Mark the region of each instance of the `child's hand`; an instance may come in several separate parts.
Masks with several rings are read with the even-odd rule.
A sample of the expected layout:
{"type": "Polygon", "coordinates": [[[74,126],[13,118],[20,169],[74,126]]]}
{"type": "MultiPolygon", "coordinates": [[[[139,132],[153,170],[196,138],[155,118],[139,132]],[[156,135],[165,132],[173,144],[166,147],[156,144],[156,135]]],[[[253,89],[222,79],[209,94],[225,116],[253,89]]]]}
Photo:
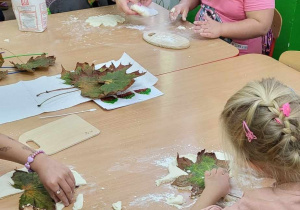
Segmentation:
{"type": "Polygon", "coordinates": [[[69,168],[58,162],[50,158],[43,154],[39,154],[41,155],[36,156],[35,161],[31,165],[33,170],[37,172],[41,181],[48,192],[55,202],[62,201],[65,206],[69,206],[72,202],[74,193],[75,185],[75,179],[72,173],[69,168]]]}
{"type": "Polygon", "coordinates": [[[139,2],[138,0],[117,0],[115,1],[118,9],[128,15],[137,15],[139,14],[129,8],[128,3],[131,2],[133,4],[135,4],[139,2]]]}
{"type": "Polygon", "coordinates": [[[186,21],[186,18],[189,11],[189,5],[185,3],[181,3],[177,5],[170,10],[169,16],[172,21],[175,21],[179,14],[182,14],[182,20],[185,21],[186,21]]]}
{"type": "Polygon", "coordinates": [[[210,171],[206,171],[205,174],[205,191],[209,191],[211,192],[220,199],[220,198],[225,197],[228,193],[230,189],[229,176],[225,169],[221,168],[217,168],[219,169],[213,169],[210,171]]]}
{"type": "Polygon", "coordinates": [[[147,7],[151,4],[152,0],[140,0],[140,3],[145,6],[147,7]]]}
{"type": "Polygon", "coordinates": [[[221,36],[222,28],[222,23],[220,23],[212,19],[211,19],[206,13],[204,17],[205,21],[195,21],[194,23],[195,27],[194,28],[194,32],[199,34],[203,37],[210,38],[218,38],[221,36]]]}

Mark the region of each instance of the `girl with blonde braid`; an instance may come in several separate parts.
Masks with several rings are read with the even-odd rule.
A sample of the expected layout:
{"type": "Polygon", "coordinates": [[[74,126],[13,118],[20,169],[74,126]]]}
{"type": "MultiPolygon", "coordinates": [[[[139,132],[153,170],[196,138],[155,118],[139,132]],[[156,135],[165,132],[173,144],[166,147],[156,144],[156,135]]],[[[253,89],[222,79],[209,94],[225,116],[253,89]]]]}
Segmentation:
{"type": "MultiPolygon", "coordinates": [[[[257,172],[257,174],[263,177],[274,178],[276,182],[273,187],[256,189],[246,191],[240,201],[230,207],[224,208],[230,210],[300,210],[300,98],[292,89],[273,79],[264,79],[261,81],[255,81],[249,83],[230,98],[227,103],[221,115],[221,119],[226,135],[226,140],[229,150],[229,154],[233,156],[233,164],[235,168],[231,169],[236,172],[240,169],[245,169],[249,167],[257,172]]],[[[214,205],[220,198],[225,196],[229,190],[229,175],[220,169],[215,169],[205,174],[205,190],[197,202],[194,209],[217,210],[222,209],[221,207],[214,205]]]]}

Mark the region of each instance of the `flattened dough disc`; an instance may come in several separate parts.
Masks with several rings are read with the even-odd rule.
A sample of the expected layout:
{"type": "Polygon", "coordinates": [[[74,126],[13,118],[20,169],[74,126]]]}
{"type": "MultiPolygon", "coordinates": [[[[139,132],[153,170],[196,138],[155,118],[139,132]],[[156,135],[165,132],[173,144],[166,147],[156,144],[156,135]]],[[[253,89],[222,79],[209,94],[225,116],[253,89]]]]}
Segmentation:
{"type": "Polygon", "coordinates": [[[51,155],[70,147],[83,141],[98,135],[101,132],[96,128],[78,116],[76,115],[70,115],[70,116],[57,120],[42,126],[34,129],[23,134],[19,137],[19,141],[24,144],[30,147],[27,143],[28,141],[32,141],[38,145],[40,150],[44,150],[46,154],[51,155]]]}
{"type": "Polygon", "coordinates": [[[184,49],[189,47],[190,45],[190,41],[186,38],[175,34],[164,32],[159,32],[152,31],[148,32],[145,32],[143,35],[143,39],[147,42],[153,45],[165,48],[176,49],[184,49]]]}

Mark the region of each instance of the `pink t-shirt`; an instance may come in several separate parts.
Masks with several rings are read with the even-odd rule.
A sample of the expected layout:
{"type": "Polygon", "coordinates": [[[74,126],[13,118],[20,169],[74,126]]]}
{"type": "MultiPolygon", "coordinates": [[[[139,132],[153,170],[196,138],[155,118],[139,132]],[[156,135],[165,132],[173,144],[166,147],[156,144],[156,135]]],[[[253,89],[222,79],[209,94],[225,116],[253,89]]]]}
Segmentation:
{"type": "MultiPolygon", "coordinates": [[[[300,191],[289,191],[283,190],[276,188],[262,188],[260,189],[256,189],[245,193],[241,200],[232,206],[224,208],[223,210],[300,210],[300,191]]],[[[222,208],[218,206],[214,205],[215,206],[210,206],[202,210],[222,210],[222,208]]]]}
{"type": "MultiPolygon", "coordinates": [[[[206,5],[212,8],[214,11],[220,18],[222,22],[234,22],[243,20],[247,18],[245,12],[252,11],[262,10],[267,9],[275,9],[275,0],[202,0],[202,5],[206,5]]],[[[232,44],[240,49],[240,54],[257,53],[262,54],[262,37],[252,39],[244,40],[240,40],[234,39],[232,44]]],[[[196,17],[196,20],[199,20],[200,10],[196,17]]]]}

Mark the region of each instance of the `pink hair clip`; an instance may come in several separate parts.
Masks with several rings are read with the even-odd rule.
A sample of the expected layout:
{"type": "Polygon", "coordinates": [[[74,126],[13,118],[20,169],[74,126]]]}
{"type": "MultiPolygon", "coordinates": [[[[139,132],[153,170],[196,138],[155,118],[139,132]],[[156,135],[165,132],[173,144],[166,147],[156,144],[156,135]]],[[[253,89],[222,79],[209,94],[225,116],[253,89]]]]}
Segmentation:
{"type": "Polygon", "coordinates": [[[278,118],[273,119],[279,124],[282,124],[281,120],[278,118]]]}
{"type": "Polygon", "coordinates": [[[257,139],[257,138],[249,128],[246,122],[247,121],[243,121],[243,128],[246,135],[246,137],[247,137],[249,142],[252,142],[253,139],[257,139]]]}
{"type": "Polygon", "coordinates": [[[286,117],[289,117],[291,110],[289,103],[285,103],[285,105],[284,103],[280,109],[286,117]]]}

